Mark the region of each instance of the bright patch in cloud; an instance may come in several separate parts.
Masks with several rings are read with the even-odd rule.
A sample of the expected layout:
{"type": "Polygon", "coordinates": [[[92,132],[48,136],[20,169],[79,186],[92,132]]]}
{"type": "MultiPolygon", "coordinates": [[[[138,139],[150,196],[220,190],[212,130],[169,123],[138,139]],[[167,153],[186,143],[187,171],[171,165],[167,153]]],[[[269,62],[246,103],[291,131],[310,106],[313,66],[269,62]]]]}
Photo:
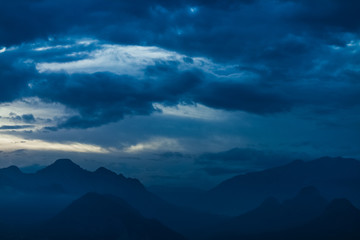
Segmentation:
{"type": "MultiPolygon", "coordinates": [[[[62,104],[56,103],[45,103],[38,98],[34,97],[32,98],[26,98],[9,103],[4,103],[0,104],[0,125],[18,125],[24,123],[22,116],[27,115],[34,116],[35,121],[31,123],[33,125],[32,129],[41,129],[46,126],[50,126],[56,124],[53,120],[65,118],[76,114],[76,112],[65,108],[62,104]]],[[[30,130],[28,129],[19,129],[13,129],[13,130],[19,131],[30,130]]]]}
{"type": "Polygon", "coordinates": [[[34,97],[32,98],[27,98],[9,103],[4,103],[0,104],[0,116],[5,116],[10,114],[8,113],[25,114],[30,113],[38,117],[43,118],[48,118],[64,116],[66,114],[70,114],[68,115],[74,114],[69,112],[64,106],[58,103],[45,103],[38,98],[34,97]]]}
{"type": "Polygon", "coordinates": [[[0,151],[13,151],[21,149],[29,150],[46,151],[61,151],[68,152],[91,153],[109,153],[108,150],[96,145],[85,144],[76,142],[61,143],[42,141],[44,140],[30,139],[30,140],[15,136],[3,134],[0,134],[0,151]]]}
{"type": "Polygon", "coordinates": [[[155,65],[157,61],[174,61],[182,57],[174,53],[155,47],[130,46],[114,45],[102,45],[100,49],[97,49],[90,52],[87,58],[75,61],[60,63],[56,62],[48,63],[38,63],[37,68],[39,72],[54,71],[65,71],[71,74],[72,73],[80,72],[91,73],[107,71],[122,75],[141,76],[145,66],[155,65]]]}
{"type": "Polygon", "coordinates": [[[132,145],[124,149],[124,152],[129,153],[135,153],[153,151],[159,150],[166,151],[179,151],[183,150],[182,148],[176,139],[166,138],[154,138],[146,142],[139,143],[135,145],[132,145]]]}
{"type": "MultiPolygon", "coordinates": [[[[147,67],[162,63],[168,63],[175,62],[179,64],[177,66],[181,71],[196,68],[208,73],[216,76],[236,78],[244,78],[244,73],[240,72],[237,65],[225,65],[217,64],[206,58],[200,57],[190,57],[173,51],[169,51],[158,47],[150,46],[122,45],[101,44],[94,40],[89,51],[81,51],[77,50],[70,53],[66,53],[66,56],[84,56],[79,60],[60,62],[37,62],[36,67],[40,73],[47,72],[59,72],[64,71],[70,74],[79,73],[111,72],[120,75],[127,75],[140,78],[144,76],[144,71],[147,67]],[[96,47],[94,50],[94,44],[96,47]]],[[[76,44],[81,44],[86,47],[84,42],[79,41],[74,45],[62,45],[39,47],[33,50],[41,49],[41,51],[50,50],[54,48],[69,48],[66,46],[76,46],[76,44]]]]}
{"type": "Polygon", "coordinates": [[[189,11],[191,14],[195,14],[200,10],[196,7],[189,7],[189,11]]]}

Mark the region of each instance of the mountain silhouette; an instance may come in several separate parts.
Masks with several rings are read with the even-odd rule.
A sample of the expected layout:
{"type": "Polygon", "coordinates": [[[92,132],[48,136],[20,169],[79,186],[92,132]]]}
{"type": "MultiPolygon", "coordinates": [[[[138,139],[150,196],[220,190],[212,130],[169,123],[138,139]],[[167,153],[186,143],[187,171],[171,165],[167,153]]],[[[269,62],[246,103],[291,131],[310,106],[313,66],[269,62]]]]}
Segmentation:
{"type": "Polygon", "coordinates": [[[192,206],[202,210],[221,214],[236,215],[243,213],[260,205],[263,200],[272,197],[282,200],[292,198],[302,188],[308,186],[313,186],[320,190],[323,195],[328,199],[339,198],[346,198],[352,201],[356,206],[360,206],[360,174],[360,162],[354,159],[325,157],[319,159],[307,162],[297,160],[286,165],[258,172],[254,172],[236,176],[221,183],[217,186],[204,194],[193,202],[192,206]]]}
{"type": "Polygon", "coordinates": [[[322,215],[302,226],[280,232],[261,235],[250,239],[273,240],[285,240],[289,239],[300,240],[304,239],[315,240],[353,240],[360,239],[360,210],[355,207],[348,199],[334,199],[328,206],[322,215]]]}
{"type": "Polygon", "coordinates": [[[102,195],[94,193],[89,193],[69,205],[69,206],[39,228],[39,230],[34,237],[45,238],[50,240],[65,239],[82,240],[80,239],[95,240],[99,239],[108,240],[116,239],[133,240],[165,240],[169,239],[180,240],[184,239],[181,235],[171,230],[155,220],[146,219],[136,210],[123,200],[117,197],[109,195],[102,195]]]}
{"type": "Polygon", "coordinates": [[[345,198],[355,203],[359,200],[360,178],[360,163],[354,159],[336,158],[322,158],[310,162],[296,161],[283,166],[258,172],[241,175],[223,182],[211,190],[200,195],[196,206],[215,212],[225,212],[236,216],[227,217],[206,213],[189,208],[172,205],[147,190],[138,179],[128,178],[102,167],[92,172],[84,169],[69,159],[61,159],[46,167],[32,174],[22,172],[16,166],[0,169],[0,239],[29,240],[40,239],[183,239],[175,231],[193,239],[202,239],[206,237],[218,239],[326,239],[357,239],[359,226],[359,211],[348,200],[342,199],[334,200],[329,205],[326,199],[345,198]],[[250,208],[246,213],[236,214],[250,208]]]}
{"type": "Polygon", "coordinates": [[[67,159],[61,159],[33,174],[27,174],[15,170],[3,169],[0,170],[0,181],[2,178],[5,180],[0,182],[0,196],[2,192],[5,197],[0,200],[0,209],[4,211],[0,219],[9,222],[16,222],[20,220],[26,222],[42,221],[54,215],[74,200],[89,192],[114,195],[123,199],[140,212],[144,217],[157,219],[168,226],[183,233],[188,233],[200,226],[204,226],[218,222],[221,217],[182,207],[177,207],[163,200],[147,190],[137,179],[124,177],[122,174],[117,174],[105,168],[101,167],[93,172],[83,169],[78,165],[67,159]],[[11,196],[18,196],[15,202],[11,196]],[[27,216],[22,216],[25,211],[27,216]]]}
{"type": "Polygon", "coordinates": [[[269,198],[266,200],[258,207],[253,210],[239,216],[226,221],[222,224],[215,227],[216,230],[210,234],[219,236],[220,239],[224,237],[248,235],[284,230],[304,224],[314,219],[322,214],[326,208],[328,203],[326,199],[324,199],[316,188],[312,187],[306,187],[299,192],[294,198],[285,201],[281,203],[280,201],[274,198],[269,198]]]}
{"type": "Polygon", "coordinates": [[[74,172],[78,172],[82,171],[82,168],[78,165],[73,162],[69,159],[58,159],[52,164],[42,169],[38,170],[38,173],[41,174],[58,174],[62,172],[66,172],[68,174],[74,172]]]}
{"type": "Polygon", "coordinates": [[[16,166],[12,165],[13,166],[10,166],[6,168],[0,169],[0,174],[11,175],[21,175],[22,173],[20,169],[16,166]]]}

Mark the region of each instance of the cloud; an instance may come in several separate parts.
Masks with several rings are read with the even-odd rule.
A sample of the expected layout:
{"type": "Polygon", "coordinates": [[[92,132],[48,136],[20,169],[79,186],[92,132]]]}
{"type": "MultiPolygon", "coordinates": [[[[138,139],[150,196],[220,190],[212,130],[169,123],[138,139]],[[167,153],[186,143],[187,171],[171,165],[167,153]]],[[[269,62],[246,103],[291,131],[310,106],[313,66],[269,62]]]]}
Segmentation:
{"type": "Polygon", "coordinates": [[[155,109],[159,109],[161,112],[161,114],[171,116],[186,118],[203,120],[216,121],[222,121],[228,118],[229,116],[226,111],[217,110],[212,108],[207,107],[201,104],[196,104],[190,105],[179,104],[175,106],[167,106],[162,104],[156,103],[154,103],[153,106],[155,109]]]}
{"type": "MultiPolygon", "coordinates": [[[[17,113],[11,112],[10,111],[9,116],[10,117],[6,118],[16,122],[33,123],[37,122],[33,114],[26,114],[18,115],[17,113]]],[[[8,108],[9,108],[10,105],[9,104],[5,107],[8,108]]],[[[12,110],[14,110],[13,108],[12,110]]]]}
{"type": "Polygon", "coordinates": [[[68,152],[91,153],[109,153],[109,151],[99,146],[89,144],[85,144],[77,142],[68,142],[64,143],[50,142],[37,139],[25,139],[23,138],[5,134],[0,134],[0,149],[7,152],[16,150],[20,149],[36,151],[61,151],[68,152]]]}
{"type": "Polygon", "coordinates": [[[315,1],[303,0],[299,1],[289,0],[284,0],[284,2],[292,2],[298,10],[294,13],[292,18],[304,24],[308,25],[312,24],[312,28],[326,32],[330,28],[336,31],[348,31],[355,32],[359,30],[359,26],[355,23],[360,19],[357,13],[360,8],[360,5],[358,1],[350,0],[343,1],[341,0],[325,0],[315,1]]]}
{"type": "MultiPolygon", "coordinates": [[[[345,155],[359,155],[359,127],[360,87],[359,82],[360,40],[358,24],[360,5],[356,0],[298,0],[184,0],[180,1],[148,0],[119,1],[107,0],[41,0],[15,0],[3,2],[0,11],[0,126],[15,128],[33,124],[32,129],[4,129],[0,131],[18,136],[20,142],[27,139],[27,145],[23,146],[15,141],[19,148],[37,149],[43,145],[50,150],[56,138],[64,154],[74,150],[73,141],[93,145],[110,152],[103,159],[116,155],[138,155],[161,159],[153,170],[163,169],[165,158],[155,155],[160,151],[179,151],[182,147],[186,153],[210,152],[241,146],[238,150],[205,154],[197,159],[195,178],[199,174],[220,177],[231,170],[258,169],[282,163],[302,155],[293,152],[308,152],[314,154],[345,155]]],[[[190,161],[184,169],[190,172],[193,168],[191,160],[175,155],[169,156],[169,163],[190,161]]],[[[44,150],[43,154],[56,157],[55,151],[44,150]]],[[[146,161],[138,160],[139,170],[146,161]]]]}
{"type": "Polygon", "coordinates": [[[34,68],[31,64],[25,64],[20,60],[18,59],[19,55],[15,56],[5,53],[0,54],[0,103],[5,102],[10,102],[17,99],[24,97],[27,93],[28,86],[28,82],[35,76],[36,76],[36,72],[34,68]]]}
{"type": "Polygon", "coordinates": [[[21,116],[23,121],[27,123],[34,123],[36,121],[34,115],[32,114],[24,114],[21,116]]]}
{"type": "MultiPolygon", "coordinates": [[[[40,73],[49,71],[52,72],[58,72],[65,71],[70,74],[75,73],[86,73],[107,72],[111,72],[118,75],[125,75],[142,78],[144,75],[144,67],[155,65],[159,62],[182,62],[183,65],[189,65],[182,59],[186,56],[177,53],[168,51],[158,47],[151,47],[128,45],[102,44],[87,54],[86,58],[82,59],[75,59],[74,61],[58,62],[40,62],[35,66],[40,73]]],[[[48,49],[44,49],[45,52],[48,49]]]]}
{"type": "Polygon", "coordinates": [[[232,5],[237,5],[241,2],[252,2],[250,1],[211,1],[207,2],[201,1],[179,1],[171,3],[169,1],[157,0],[146,1],[142,0],[114,2],[110,0],[102,1],[98,0],[80,1],[72,1],[68,0],[60,1],[31,1],[15,0],[2,5],[0,14],[6,21],[1,21],[1,40],[0,44],[9,45],[17,44],[51,36],[69,33],[74,33],[82,35],[96,35],[96,33],[110,39],[122,39],[124,43],[135,42],[148,41],[157,36],[149,30],[149,26],[157,26],[155,30],[159,33],[161,32],[168,33],[170,26],[175,22],[170,19],[174,18],[179,25],[183,25],[181,18],[187,22],[191,19],[191,12],[188,11],[189,6],[210,7],[216,9],[229,9],[232,5]],[[148,37],[144,39],[144,33],[149,33],[148,37]],[[22,27],[22,31],[17,30],[22,27]]]}
{"type": "Polygon", "coordinates": [[[16,130],[27,129],[32,128],[35,126],[31,125],[2,125],[1,127],[0,125],[0,130],[16,130]]]}
{"type": "Polygon", "coordinates": [[[170,151],[176,151],[183,150],[182,148],[176,139],[164,138],[153,138],[148,141],[139,143],[138,144],[127,147],[124,150],[124,152],[129,153],[136,153],[154,151],[159,151],[163,150],[170,151]]]}
{"type": "Polygon", "coordinates": [[[285,94],[269,88],[265,90],[261,89],[257,84],[253,85],[229,82],[212,82],[203,87],[195,98],[195,102],[200,102],[203,104],[213,108],[229,110],[240,110],[260,114],[275,113],[287,111],[291,109],[293,103],[289,97],[285,94]]]}
{"type": "MultiPolygon", "coordinates": [[[[41,49],[41,53],[34,55],[34,51],[38,52],[39,47],[30,49],[29,57],[35,57],[34,61],[39,72],[37,78],[28,83],[30,87],[29,92],[43,100],[62,104],[79,112],[56,126],[47,129],[70,128],[86,128],[99,126],[122,119],[127,115],[148,115],[161,109],[169,113],[171,106],[188,106],[198,103],[215,108],[230,110],[243,110],[260,114],[278,112],[288,110],[291,106],[288,99],[258,88],[257,83],[251,80],[252,76],[232,65],[221,65],[204,58],[193,58],[189,61],[187,56],[155,47],[105,45],[95,41],[90,41],[89,47],[91,52],[74,61],[63,60],[59,62],[45,63],[41,61],[45,56],[51,59],[56,59],[53,55],[59,56],[62,60],[64,55],[74,55],[79,50],[77,46],[84,49],[84,42],[78,40],[74,43],[69,43],[61,47],[56,43],[41,49]],[[230,100],[221,96],[232,96],[230,100]],[[62,48],[65,52],[57,52],[62,48]]],[[[208,107],[208,112],[212,111],[208,107]]]]}
{"type": "MultiPolygon", "coordinates": [[[[198,104],[214,114],[221,113],[215,111],[243,111],[254,114],[267,115],[289,112],[302,107],[336,109],[353,107],[360,104],[358,96],[360,88],[355,84],[359,76],[356,64],[358,60],[358,37],[355,27],[351,27],[344,12],[350,11],[352,17],[351,1],[332,0],[327,5],[322,1],[315,3],[308,1],[211,1],[189,0],[172,3],[160,0],[127,2],[100,1],[96,0],[86,1],[25,1],[16,0],[15,3],[7,3],[1,11],[8,17],[8,26],[3,26],[6,31],[0,32],[1,45],[6,46],[6,50],[0,54],[0,78],[0,102],[9,102],[26,97],[36,97],[45,102],[61,104],[74,113],[70,116],[57,120],[57,126],[46,126],[50,129],[96,127],[121,120],[127,116],[152,114],[162,110],[164,114],[197,118],[212,118],[204,115],[184,114],[184,108],[189,109],[198,104]],[[26,31],[15,31],[11,27],[17,26],[21,22],[25,22],[26,31]],[[27,6],[27,12],[22,12],[23,8],[15,8],[16,4],[27,6]],[[34,16],[28,21],[22,21],[28,15],[34,16]],[[19,14],[9,14],[17,10],[19,14]]],[[[353,4],[355,10],[360,4],[353,4]]]]}
{"type": "Polygon", "coordinates": [[[157,110],[153,106],[153,102],[163,102],[169,105],[173,105],[178,103],[183,95],[192,84],[196,84],[198,78],[194,73],[190,72],[179,73],[171,82],[166,82],[167,78],[159,82],[142,82],[128,76],[121,76],[104,72],[103,73],[87,74],[74,74],[70,75],[64,74],[51,74],[47,75],[47,80],[37,83],[32,83],[33,87],[33,92],[39,97],[48,101],[60,103],[79,112],[79,115],[70,117],[68,120],[59,124],[59,128],[88,128],[118,121],[127,115],[148,115],[157,110]],[[51,91],[51,89],[56,89],[56,91],[51,91]]]}
{"type": "Polygon", "coordinates": [[[202,57],[192,57],[158,47],[129,46],[103,43],[98,40],[80,39],[52,40],[19,46],[7,51],[9,61],[3,64],[10,66],[12,70],[8,72],[9,76],[0,81],[6,88],[6,94],[14,96],[3,101],[12,101],[19,98],[30,97],[49,104],[58,104],[67,108],[72,114],[65,119],[60,117],[57,121],[57,126],[48,126],[48,129],[75,128],[91,128],[118,121],[127,116],[138,115],[148,115],[161,111],[165,114],[203,119],[212,119],[205,114],[226,116],[218,111],[243,111],[260,115],[266,115],[292,111],[295,108],[307,106],[318,106],[337,109],[339,105],[348,107],[359,105],[358,95],[360,88],[353,84],[358,75],[353,59],[360,47],[355,40],[343,47],[324,46],[317,51],[321,52],[318,64],[303,63],[309,47],[304,38],[290,36],[280,40],[270,49],[265,49],[262,54],[263,67],[249,66],[245,62],[240,65],[218,63],[202,57]],[[14,87],[7,89],[14,82],[8,81],[12,78],[19,79],[20,83],[19,88],[14,87]],[[329,79],[326,88],[322,87],[324,79],[329,79]],[[344,59],[339,66],[338,62],[339,58],[344,59]],[[196,108],[197,114],[189,113],[196,108]],[[293,58],[295,53],[300,59],[293,58]],[[23,74],[21,69],[27,69],[23,74]],[[200,116],[200,109],[204,114],[200,116]],[[334,67],[335,62],[338,67],[334,67]]]}

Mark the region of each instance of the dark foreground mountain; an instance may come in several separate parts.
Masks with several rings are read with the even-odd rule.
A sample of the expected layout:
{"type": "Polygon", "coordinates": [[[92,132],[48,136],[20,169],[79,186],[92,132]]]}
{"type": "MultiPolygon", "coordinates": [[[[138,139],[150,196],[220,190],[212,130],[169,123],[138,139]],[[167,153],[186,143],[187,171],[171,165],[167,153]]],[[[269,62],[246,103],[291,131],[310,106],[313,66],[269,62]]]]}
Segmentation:
{"type": "Polygon", "coordinates": [[[231,235],[235,234],[239,235],[256,234],[266,232],[283,230],[304,224],[313,219],[321,215],[325,209],[328,203],[314,187],[308,187],[301,190],[299,194],[294,199],[287,200],[282,203],[273,197],[266,200],[257,208],[249,212],[227,221],[216,227],[216,232],[222,232],[231,235]]]}
{"type": "Polygon", "coordinates": [[[33,223],[37,221],[42,221],[54,216],[58,212],[67,206],[72,201],[89,192],[93,192],[101,194],[109,194],[117,196],[123,199],[140,212],[145,217],[157,219],[167,226],[183,233],[188,233],[199,226],[204,226],[214,223],[218,221],[218,216],[203,213],[186,208],[182,208],[172,205],[149,192],[137,179],[127,178],[120,174],[115,173],[102,167],[93,172],[85,170],[71,161],[66,159],[60,159],[49,166],[33,174],[27,174],[23,173],[16,167],[11,167],[0,170],[0,194],[2,197],[0,200],[0,210],[3,210],[0,219],[8,223],[19,224],[19,221],[24,224],[33,223]]]}
{"type": "Polygon", "coordinates": [[[282,200],[292,198],[302,188],[308,186],[315,186],[327,199],[340,198],[347,198],[357,206],[360,207],[360,162],[354,159],[325,157],[312,161],[306,162],[298,160],[286,165],[258,172],[249,173],[237,176],[223,182],[193,202],[193,206],[199,209],[206,211],[232,215],[237,215],[243,213],[260,205],[263,200],[272,197],[282,200]]]}
{"type": "MultiPolygon", "coordinates": [[[[276,233],[265,234],[257,237],[254,239],[261,240],[288,240],[286,239],[301,240],[305,239],[312,240],[355,240],[360,239],[360,211],[356,208],[346,199],[335,199],[330,204],[322,215],[305,225],[289,230],[276,233]]],[[[247,238],[241,238],[245,240],[247,238]]]]}
{"type": "Polygon", "coordinates": [[[337,199],[333,200],[324,213],[318,218],[308,224],[304,226],[291,231],[281,236],[281,239],[289,239],[289,236],[293,236],[293,239],[329,239],[327,240],[336,239],[340,239],[344,240],[349,239],[360,239],[360,211],[351,204],[348,200],[344,199],[337,199]]]}
{"type": "Polygon", "coordinates": [[[230,240],[234,239],[249,240],[283,240],[292,239],[296,240],[305,239],[315,240],[342,239],[360,239],[360,211],[356,208],[346,199],[338,199],[334,200],[329,203],[323,198],[319,194],[313,187],[303,189],[295,198],[280,203],[274,199],[268,199],[260,206],[254,210],[227,221],[215,227],[213,232],[209,234],[208,239],[216,240],[225,239],[230,240]]]}
{"type": "Polygon", "coordinates": [[[109,195],[101,195],[94,193],[89,193],[77,200],[45,224],[40,230],[37,237],[42,237],[53,240],[71,239],[78,240],[84,239],[89,240],[96,240],[100,239],[109,240],[115,239],[132,240],[166,240],[171,239],[176,240],[180,240],[184,239],[181,235],[171,230],[155,220],[146,219],[136,210],[120,198],[109,195]]]}
{"type": "Polygon", "coordinates": [[[170,239],[181,240],[185,238],[166,227],[156,220],[151,220],[143,217],[138,211],[133,208],[123,200],[117,197],[109,195],[102,195],[94,193],[89,193],[72,203],[52,219],[42,224],[23,229],[21,228],[0,232],[0,238],[6,240],[10,239],[17,240],[61,240],[65,239],[72,240],[114,240],[118,239],[127,240],[166,240],[170,239]]]}
{"type": "Polygon", "coordinates": [[[138,180],[125,177],[104,169],[100,168],[94,172],[87,171],[71,161],[66,159],[60,159],[49,166],[33,174],[26,174],[21,172],[16,166],[0,169],[0,209],[2,212],[0,219],[10,223],[12,222],[19,223],[19,221],[24,223],[40,221],[53,216],[75,199],[88,192],[96,192],[104,194],[108,193],[126,197],[130,200],[143,194],[147,191],[138,180]]]}
{"type": "Polygon", "coordinates": [[[306,187],[299,192],[294,198],[281,202],[273,197],[266,200],[258,207],[246,213],[228,220],[214,227],[212,232],[209,233],[209,238],[220,239],[228,237],[248,235],[254,235],[262,233],[285,230],[302,225],[314,219],[322,214],[327,207],[328,201],[324,198],[321,195],[317,189],[313,187],[306,187]]]}

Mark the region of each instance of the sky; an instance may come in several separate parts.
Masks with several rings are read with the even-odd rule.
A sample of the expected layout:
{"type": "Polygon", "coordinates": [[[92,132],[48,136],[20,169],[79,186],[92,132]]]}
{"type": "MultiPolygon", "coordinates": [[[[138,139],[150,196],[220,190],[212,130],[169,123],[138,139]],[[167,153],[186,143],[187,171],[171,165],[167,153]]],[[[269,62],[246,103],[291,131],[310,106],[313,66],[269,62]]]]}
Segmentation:
{"type": "Polygon", "coordinates": [[[234,175],[280,165],[296,159],[306,160],[323,156],[339,156],[360,158],[360,8],[360,2],[355,0],[181,0],[178,1],[146,0],[14,0],[3,2],[0,11],[0,167],[18,165],[25,171],[34,171],[60,158],[70,158],[83,167],[90,170],[103,166],[131,177],[137,177],[146,185],[174,185],[206,188],[234,175]]]}

